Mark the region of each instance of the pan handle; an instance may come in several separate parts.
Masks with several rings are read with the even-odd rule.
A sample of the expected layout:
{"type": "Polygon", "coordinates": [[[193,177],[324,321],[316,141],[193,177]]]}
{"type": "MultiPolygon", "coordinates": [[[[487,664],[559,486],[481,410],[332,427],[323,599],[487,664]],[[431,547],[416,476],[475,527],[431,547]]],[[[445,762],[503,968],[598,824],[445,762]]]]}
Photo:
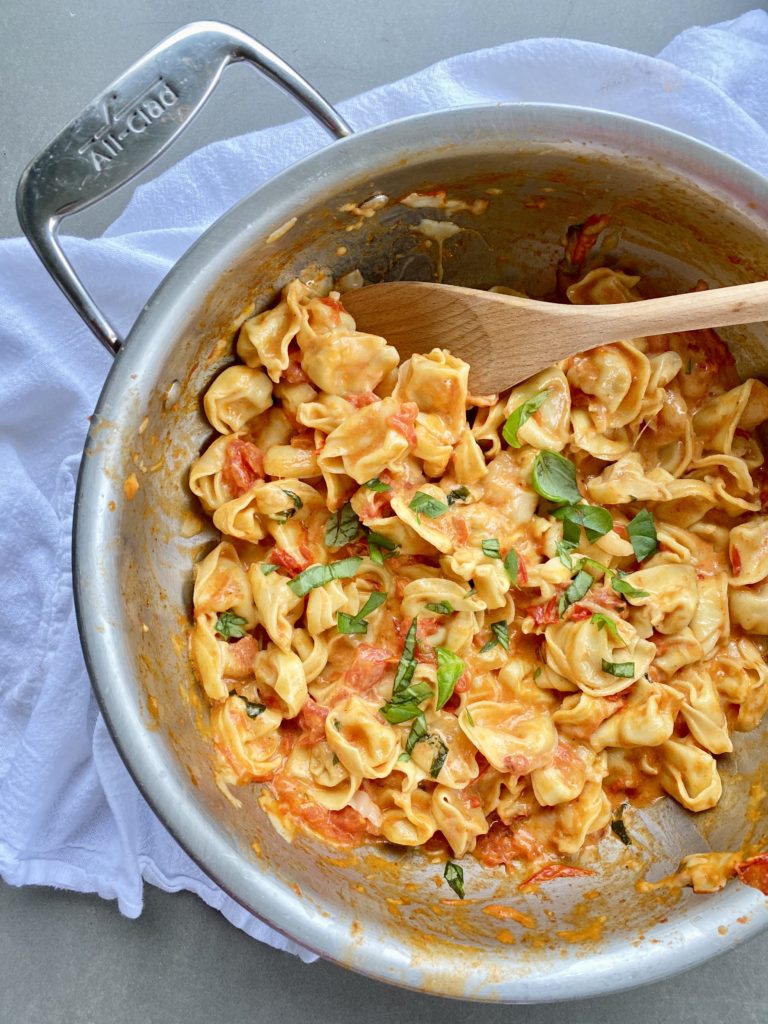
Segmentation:
{"type": "Polygon", "coordinates": [[[88,207],[132,179],[167,148],[202,107],[228,64],[243,61],[250,63],[301,104],[324,127],[338,139],[352,134],[351,128],[309,83],[265,46],[238,29],[220,22],[196,22],[179,29],[151,50],[90,103],[24,170],[17,189],[17,212],[21,227],[49,273],[97,338],[115,356],[124,342],[93,300],[61,248],[57,235],[59,222],[68,215],[88,207]]]}

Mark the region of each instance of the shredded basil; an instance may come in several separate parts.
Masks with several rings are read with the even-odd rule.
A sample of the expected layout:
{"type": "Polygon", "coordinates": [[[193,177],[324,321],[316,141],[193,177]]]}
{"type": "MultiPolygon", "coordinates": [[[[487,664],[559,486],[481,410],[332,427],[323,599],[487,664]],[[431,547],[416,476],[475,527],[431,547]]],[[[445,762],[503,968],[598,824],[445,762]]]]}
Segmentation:
{"type": "Polygon", "coordinates": [[[354,541],[362,535],[362,527],[360,521],[351,504],[348,502],[328,518],[325,534],[325,545],[331,549],[336,549],[354,541]]]}
{"type": "Polygon", "coordinates": [[[616,677],[629,678],[633,678],[635,673],[635,662],[615,663],[602,659],[602,671],[616,677]]]}
{"type": "Polygon", "coordinates": [[[399,552],[399,548],[397,544],[384,535],[374,531],[366,531],[366,537],[368,545],[369,557],[376,564],[383,565],[385,559],[393,557],[399,552]]]}
{"type": "Polygon", "coordinates": [[[406,741],[405,750],[407,754],[411,755],[416,744],[428,737],[426,720],[423,713],[419,711],[413,722],[408,736],[406,741]]]}
{"type": "Polygon", "coordinates": [[[647,509],[643,509],[628,523],[627,530],[637,561],[641,562],[655,553],[658,549],[658,539],[653,516],[647,509]]]}
{"type": "Polygon", "coordinates": [[[237,639],[244,637],[247,631],[243,628],[247,625],[247,619],[237,616],[231,609],[223,612],[219,613],[215,625],[216,632],[228,639],[232,638],[237,639]]]}
{"type": "Polygon", "coordinates": [[[469,725],[474,727],[475,724],[470,711],[468,707],[465,710],[467,720],[469,725]]]}
{"type": "Polygon", "coordinates": [[[466,486],[462,485],[449,491],[446,498],[448,506],[450,506],[460,501],[465,501],[471,497],[470,491],[466,486]]]}
{"type": "Polygon", "coordinates": [[[366,621],[367,616],[381,606],[387,599],[387,593],[379,591],[373,591],[366,602],[355,616],[342,612],[337,612],[337,624],[338,632],[342,634],[366,634],[368,625],[366,621]]]}
{"type": "Polygon", "coordinates": [[[577,505],[582,499],[576,481],[576,467],[570,460],[556,452],[548,450],[541,450],[537,454],[533,464],[532,479],[533,488],[541,496],[550,501],[560,504],[577,505]]]}
{"type": "Polygon", "coordinates": [[[261,703],[255,703],[251,702],[246,699],[241,697],[241,699],[244,703],[247,716],[252,719],[259,717],[266,709],[266,705],[261,703]]]}
{"type": "Polygon", "coordinates": [[[512,585],[517,587],[518,583],[519,561],[518,555],[514,549],[510,549],[504,559],[503,563],[505,571],[512,585]]]}
{"type": "Polygon", "coordinates": [[[500,644],[505,651],[509,651],[509,646],[510,642],[509,638],[508,625],[506,621],[501,620],[491,624],[490,628],[492,635],[491,639],[481,648],[480,653],[485,653],[500,644]]]}
{"type": "Polygon", "coordinates": [[[625,846],[632,845],[632,841],[627,830],[623,817],[624,812],[628,804],[623,802],[614,812],[611,824],[611,830],[625,846]]]}
{"type": "Polygon", "coordinates": [[[437,518],[445,513],[448,509],[448,505],[421,491],[417,491],[409,504],[409,508],[418,515],[422,514],[431,519],[437,518]]]}
{"type": "Polygon", "coordinates": [[[441,738],[435,734],[429,736],[429,742],[435,750],[434,757],[430,769],[430,775],[432,779],[437,779],[448,755],[449,749],[441,738]]]}
{"type": "Polygon", "coordinates": [[[578,528],[583,526],[588,540],[593,543],[613,528],[613,518],[608,510],[600,506],[581,505],[568,505],[557,509],[552,512],[553,516],[564,521],[564,539],[569,542],[578,541],[579,537],[578,528]],[[575,537],[572,531],[566,531],[566,523],[576,527],[575,537]]]}
{"type": "Polygon", "coordinates": [[[611,587],[618,593],[628,597],[637,599],[649,596],[649,592],[636,588],[626,581],[619,571],[611,577],[611,587]]]}
{"type": "Polygon", "coordinates": [[[364,487],[375,492],[389,492],[392,490],[392,486],[379,479],[381,478],[375,477],[363,484],[364,487]]]}
{"type": "Polygon", "coordinates": [[[576,546],[573,542],[563,540],[556,543],[556,552],[561,562],[569,571],[573,571],[573,564],[572,553],[576,546]]]}
{"type": "Polygon", "coordinates": [[[465,667],[464,661],[447,648],[437,647],[436,651],[437,655],[437,691],[436,710],[441,709],[453,694],[456,683],[464,671],[465,667]]]}
{"type": "Polygon", "coordinates": [[[533,674],[533,678],[534,682],[538,680],[542,674],[542,670],[539,666],[534,672],[533,674]]]}
{"type": "Polygon", "coordinates": [[[337,579],[351,578],[356,574],[361,562],[361,558],[355,556],[331,563],[313,565],[288,582],[288,586],[296,596],[302,597],[314,589],[337,579]]]}
{"type": "Polygon", "coordinates": [[[522,445],[518,437],[518,431],[541,406],[551,393],[551,390],[541,390],[515,408],[505,422],[502,432],[503,439],[511,446],[519,449],[522,445]]]}
{"type": "Polygon", "coordinates": [[[587,572],[583,570],[579,570],[564,593],[560,597],[558,610],[561,617],[563,616],[569,607],[584,597],[592,585],[593,581],[593,577],[587,572]]]}
{"type": "Polygon", "coordinates": [[[610,635],[619,643],[623,646],[627,646],[620,634],[616,622],[609,616],[602,613],[594,613],[591,617],[590,622],[596,626],[599,631],[605,628],[610,635]]]}
{"type": "Polygon", "coordinates": [[[433,602],[427,603],[425,607],[429,610],[434,612],[437,614],[451,614],[454,610],[453,606],[448,601],[442,601],[440,602],[433,602]]]}
{"type": "Polygon", "coordinates": [[[443,876],[450,887],[462,901],[465,897],[464,880],[463,868],[458,864],[451,861],[447,861],[445,867],[443,876]]]}
{"type": "Polygon", "coordinates": [[[487,557],[495,559],[500,559],[501,555],[499,541],[496,539],[487,539],[482,541],[481,547],[483,552],[487,557]]]}
{"type": "Polygon", "coordinates": [[[260,569],[263,575],[267,576],[278,569],[278,566],[272,563],[266,562],[261,563],[260,569]]]}

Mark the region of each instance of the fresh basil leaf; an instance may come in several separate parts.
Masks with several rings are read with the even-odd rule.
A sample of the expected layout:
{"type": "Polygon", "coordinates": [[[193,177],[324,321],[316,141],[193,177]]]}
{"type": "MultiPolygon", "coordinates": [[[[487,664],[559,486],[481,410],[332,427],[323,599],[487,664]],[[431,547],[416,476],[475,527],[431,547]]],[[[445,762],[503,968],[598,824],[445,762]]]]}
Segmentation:
{"type": "Polygon", "coordinates": [[[412,682],[392,697],[391,703],[415,703],[419,704],[427,698],[433,696],[433,689],[430,683],[424,680],[421,680],[416,682],[412,682]]]}
{"type": "Polygon", "coordinates": [[[328,548],[336,549],[354,541],[362,535],[362,525],[350,502],[348,502],[328,518],[325,534],[325,544],[328,548]]]}
{"type": "Polygon", "coordinates": [[[373,491],[382,493],[391,491],[392,487],[377,477],[375,477],[363,484],[365,488],[373,491]]]}
{"type": "Polygon", "coordinates": [[[635,673],[635,662],[613,663],[602,658],[602,671],[615,677],[632,678],[635,673]]]}
{"type": "Polygon", "coordinates": [[[563,540],[556,543],[556,552],[561,562],[569,571],[573,571],[573,560],[571,555],[576,546],[573,542],[563,540]]]}
{"type": "Polygon", "coordinates": [[[380,565],[384,564],[385,559],[395,556],[399,551],[398,545],[387,537],[375,531],[367,531],[366,536],[369,554],[370,559],[375,563],[380,565]]]}
{"type": "Polygon", "coordinates": [[[430,684],[424,681],[419,681],[393,691],[392,699],[380,709],[380,713],[392,724],[399,724],[413,719],[421,713],[420,703],[433,695],[433,690],[430,684]]]}
{"type": "Polygon", "coordinates": [[[552,512],[553,516],[564,521],[564,538],[568,541],[579,541],[578,527],[583,527],[588,540],[593,543],[613,528],[613,518],[608,510],[599,506],[582,505],[570,505],[559,508],[552,512]],[[566,523],[577,528],[575,537],[571,529],[566,533],[566,523]]]}
{"type": "Polygon", "coordinates": [[[570,460],[556,452],[548,450],[541,450],[537,454],[533,464],[532,479],[533,488],[541,496],[550,501],[560,504],[577,505],[582,499],[576,481],[576,467],[570,460]]]}
{"type": "Polygon", "coordinates": [[[337,629],[340,634],[367,634],[367,626],[366,617],[383,604],[387,599],[387,593],[379,591],[373,591],[367,601],[357,614],[353,616],[347,613],[337,612],[337,629]]]}
{"type": "Polygon", "coordinates": [[[247,716],[252,719],[259,717],[266,709],[266,705],[261,703],[253,703],[241,697],[241,699],[244,703],[247,716]]]}
{"type": "Polygon", "coordinates": [[[484,554],[489,558],[500,559],[501,557],[499,541],[496,539],[487,539],[482,541],[481,547],[484,554]]]}
{"type": "Polygon", "coordinates": [[[417,616],[414,616],[404,641],[403,651],[397,667],[393,688],[393,697],[409,685],[412,679],[416,668],[415,651],[417,627],[417,616]]]}
{"type": "Polygon", "coordinates": [[[500,644],[505,651],[509,651],[509,646],[510,642],[507,622],[502,619],[491,624],[490,628],[492,636],[490,640],[481,648],[480,653],[485,653],[500,644]]]}
{"type": "Polygon", "coordinates": [[[465,710],[467,721],[469,725],[474,727],[475,724],[470,711],[468,707],[465,710]]]}
{"type": "Polygon", "coordinates": [[[499,621],[491,624],[491,631],[497,641],[505,651],[509,651],[509,647],[510,641],[509,636],[508,625],[506,621],[499,621]]]}
{"type": "Polygon", "coordinates": [[[450,887],[462,901],[465,897],[464,882],[464,875],[462,866],[449,860],[446,863],[443,876],[450,887]]]}
{"type": "Polygon", "coordinates": [[[367,623],[363,620],[343,612],[337,612],[337,630],[339,634],[346,635],[363,635],[367,633],[367,623]]]}
{"type": "Polygon", "coordinates": [[[303,502],[301,498],[294,492],[285,488],[281,488],[284,494],[286,494],[292,502],[296,510],[300,510],[303,506],[303,502]]]}
{"type": "Polygon", "coordinates": [[[296,507],[290,507],[272,514],[271,518],[279,522],[285,523],[295,515],[297,510],[296,507]]]}
{"type": "Polygon", "coordinates": [[[533,674],[533,678],[534,682],[538,680],[542,674],[542,670],[539,666],[534,672],[533,674]]]}
{"type": "Polygon", "coordinates": [[[599,631],[605,628],[615,641],[625,647],[627,646],[620,634],[615,620],[603,613],[594,613],[591,617],[590,622],[596,626],[599,631]]]}
{"type": "Polygon", "coordinates": [[[215,631],[223,637],[238,639],[244,637],[247,631],[243,628],[247,625],[247,619],[237,616],[231,609],[223,612],[219,613],[215,625],[215,631]]]}
{"type": "Polygon", "coordinates": [[[272,563],[265,562],[260,564],[260,569],[263,575],[268,575],[277,570],[278,566],[272,563]]]}
{"type": "Polygon", "coordinates": [[[511,446],[519,449],[522,445],[518,438],[518,431],[541,406],[551,393],[550,390],[541,390],[515,408],[505,422],[502,432],[503,439],[511,446]]]}
{"type": "Polygon", "coordinates": [[[361,563],[361,558],[355,556],[331,563],[314,565],[305,570],[288,583],[288,587],[299,597],[303,597],[313,589],[324,585],[336,579],[352,578],[356,573],[361,563]]]}
{"type": "Polygon", "coordinates": [[[435,754],[430,769],[430,775],[432,779],[437,779],[448,755],[449,749],[439,736],[434,734],[429,737],[429,743],[435,750],[435,754]]]}
{"type": "Polygon", "coordinates": [[[583,570],[579,570],[572,580],[570,584],[560,598],[558,608],[560,616],[563,616],[569,607],[583,598],[590,588],[593,582],[593,578],[590,574],[583,570]]]}
{"type": "Polygon", "coordinates": [[[450,506],[457,502],[469,499],[471,495],[469,489],[463,485],[449,491],[446,498],[448,506],[450,506]]]}
{"type": "Polygon", "coordinates": [[[428,735],[426,721],[423,712],[419,711],[418,715],[415,717],[406,741],[405,752],[411,755],[416,744],[421,741],[426,739],[428,735]]]}
{"type": "Polygon", "coordinates": [[[421,712],[419,705],[414,702],[410,702],[399,704],[389,702],[378,710],[386,720],[392,724],[401,724],[416,718],[421,712]]]}
{"type": "MultiPolygon", "coordinates": [[[[565,543],[571,545],[575,548],[579,547],[579,543],[582,538],[582,533],[578,522],[571,522],[570,519],[563,519],[562,524],[562,538],[565,543]]],[[[566,508],[573,508],[569,504],[566,508]]]]}
{"type": "Polygon", "coordinates": [[[437,518],[445,513],[448,509],[448,505],[421,491],[417,491],[409,504],[409,508],[418,515],[422,514],[431,519],[437,518]]]}
{"type": "Polygon", "coordinates": [[[611,577],[611,586],[616,592],[627,597],[639,599],[640,598],[649,596],[649,592],[636,588],[626,581],[621,575],[617,573],[611,577]]]}
{"type": "Polygon", "coordinates": [[[512,585],[517,587],[518,583],[519,561],[518,555],[514,549],[510,549],[504,559],[503,563],[505,571],[512,585]]]}
{"type": "Polygon", "coordinates": [[[581,557],[579,561],[579,569],[591,569],[599,574],[611,576],[613,572],[606,566],[589,557],[581,557]]]}
{"type": "Polygon", "coordinates": [[[427,609],[436,613],[437,614],[451,614],[454,610],[453,606],[448,601],[443,601],[435,603],[431,602],[426,604],[427,609]]]}
{"type": "Polygon", "coordinates": [[[643,509],[627,524],[627,532],[633,548],[637,561],[640,562],[654,554],[658,549],[658,539],[653,516],[647,509],[643,509]]]}
{"type": "Polygon", "coordinates": [[[437,655],[437,692],[436,709],[440,710],[453,694],[456,683],[464,671],[465,667],[464,661],[447,648],[437,647],[436,651],[437,655]]]}
{"type": "Polygon", "coordinates": [[[623,802],[614,812],[611,824],[611,829],[620,841],[626,846],[632,845],[632,841],[627,830],[623,817],[624,811],[628,804],[623,802]]]}

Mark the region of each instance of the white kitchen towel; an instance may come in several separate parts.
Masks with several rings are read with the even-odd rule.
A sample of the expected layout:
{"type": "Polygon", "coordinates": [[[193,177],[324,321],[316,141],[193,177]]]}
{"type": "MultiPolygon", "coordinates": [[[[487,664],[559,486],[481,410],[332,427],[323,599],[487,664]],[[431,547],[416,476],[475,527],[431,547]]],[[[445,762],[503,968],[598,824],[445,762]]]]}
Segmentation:
{"type": "MultiPolygon", "coordinates": [[[[314,955],[281,937],[241,908],[199,871],[149,810],[120,761],[93,701],[80,650],[71,595],[70,538],[74,483],[88,421],[110,361],[45,274],[23,239],[0,240],[0,475],[4,500],[0,532],[3,595],[0,623],[0,875],[11,885],[42,884],[101,894],[132,918],[141,912],[144,879],[169,891],[191,889],[250,935],[309,960],[314,955]]],[[[756,10],[724,24],[682,32],[656,59],[587,42],[551,39],[521,41],[447,59],[413,76],[340,104],[343,113],[357,130],[417,112],[477,103],[532,101],[575,104],[635,115],[695,135],[768,175],[768,13],[756,10]]],[[[122,331],[127,331],[144,302],[181,253],[221,213],[276,172],[329,141],[321,129],[306,120],[208,145],[137,191],[125,211],[101,240],[65,239],[65,246],[95,297],[122,331]]]]}

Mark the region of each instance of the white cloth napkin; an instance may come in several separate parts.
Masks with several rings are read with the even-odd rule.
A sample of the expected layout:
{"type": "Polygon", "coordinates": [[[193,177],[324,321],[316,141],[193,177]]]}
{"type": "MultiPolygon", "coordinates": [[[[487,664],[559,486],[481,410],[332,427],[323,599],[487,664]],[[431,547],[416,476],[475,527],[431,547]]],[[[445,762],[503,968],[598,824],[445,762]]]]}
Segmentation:
{"type": "MultiPolygon", "coordinates": [[[[251,936],[310,960],[314,955],[269,929],[224,894],[186,856],[147,807],[117,755],[95,705],[81,656],[71,596],[70,537],[74,484],[87,425],[110,361],[48,278],[24,240],[0,241],[0,476],[3,498],[0,539],[3,591],[0,616],[0,873],[9,885],[40,884],[96,893],[117,901],[123,915],[140,915],[144,879],[169,891],[191,889],[251,936]]],[[[410,77],[340,104],[342,111],[356,130],[429,109],[503,101],[541,101],[576,104],[639,116],[694,135],[768,175],[768,14],[756,10],[724,24],[682,32],[656,59],[596,44],[554,39],[522,41],[448,59],[410,77]]],[[[101,240],[66,239],[64,244],[96,299],[125,332],[148,296],[184,250],[221,212],[284,167],[328,142],[324,131],[305,120],[209,145],[137,190],[126,210],[101,240]]]]}

